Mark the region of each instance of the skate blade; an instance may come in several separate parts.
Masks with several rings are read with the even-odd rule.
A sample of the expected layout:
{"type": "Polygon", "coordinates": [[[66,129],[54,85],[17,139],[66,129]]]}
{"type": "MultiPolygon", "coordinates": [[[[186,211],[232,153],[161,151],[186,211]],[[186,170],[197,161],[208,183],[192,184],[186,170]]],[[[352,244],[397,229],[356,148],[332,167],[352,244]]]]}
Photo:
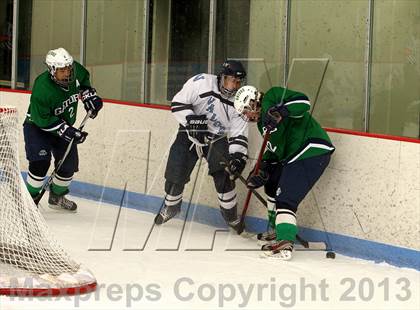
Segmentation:
{"type": "Polygon", "coordinates": [[[245,239],[253,239],[257,240],[257,234],[246,231],[244,231],[239,235],[245,239]]]}
{"type": "Polygon", "coordinates": [[[157,225],[161,225],[168,222],[172,219],[176,217],[176,215],[173,217],[165,219],[159,214],[154,218],[154,223],[157,225]]]}
{"type": "Polygon", "coordinates": [[[61,207],[56,205],[48,204],[48,207],[53,210],[65,213],[76,213],[77,211],[77,209],[73,210],[65,209],[61,207]]]}
{"type": "Polygon", "coordinates": [[[281,251],[278,253],[273,254],[271,251],[264,251],[260,254],[260,258],[277,260],[288,261],[292,259],[292,252],[290,251],[281,251]]]}
{"type": "Polygon", "coordinates": [[[276,244],[276,240],[275,239],[273,240],[268,241],[264,240],[257,240],[257,244],[262,247],[274,244],[275,242],[276,244]]]}
{"type": "Polygon", "coordinates": [[[163,218],[159,215],[157,215],[154,220],[154,222],[156,225],[160,225],[164,223],[163,218]]]}

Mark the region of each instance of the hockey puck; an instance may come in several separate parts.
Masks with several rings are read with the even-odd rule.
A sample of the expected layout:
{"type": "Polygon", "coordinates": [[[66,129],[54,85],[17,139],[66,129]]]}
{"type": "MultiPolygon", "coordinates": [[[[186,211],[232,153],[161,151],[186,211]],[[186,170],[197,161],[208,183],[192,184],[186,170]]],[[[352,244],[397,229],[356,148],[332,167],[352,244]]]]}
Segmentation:
{"type": "Polygon", "coordinates": [[[326,258],[335,259],[336,256],[334,252],[330,251],[329,250],[326,254],[326,258]]]}

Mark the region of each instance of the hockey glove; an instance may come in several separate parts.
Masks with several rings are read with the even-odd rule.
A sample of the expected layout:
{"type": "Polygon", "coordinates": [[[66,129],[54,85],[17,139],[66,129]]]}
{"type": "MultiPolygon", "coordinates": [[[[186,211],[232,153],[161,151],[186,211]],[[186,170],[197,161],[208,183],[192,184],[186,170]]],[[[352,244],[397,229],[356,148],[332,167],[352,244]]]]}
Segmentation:
{"type": "Polygon", "coordinates": [[[97,95],[96,90],[95,88],[88,87],[81,91],[80,95],[85,109],[87,112],[91,111],[90,118],[94,119],[103,106],[103,102],[101,98],[97,95]]]}
{"type": "Polygon", "coordinates": [[[264,116],[263,121],[263,125],[268,132],[271,132],[275,130],[277,126],[282,120],[283,119],[288,116],[289,113],[286,107],[282,104],[278,104],[270,108],[264,116]]]}
{"type": "Polygon", "coordinates": [[[244,154],[239,152],[235,152],[235,153],[229,155],[229,157],[228,164],[226,168],[228,173],[233,177],[233,180],[237,179],[240,176],[244,169],[246,165],[247,156],[244,154]]]}
{"type": "Polygon", "coordinates": [[[269,167],[269,163],[265,161],[262,161],[260,167],[260,168],[257,174],[254,174],[255,167],[253,170],[252,170],[246,181],[246,184],[249,189],[256,189],[263,186],[268,182],[269,176],[268,170],[267,168],[269,167]]]}
{"type": "Polygon", "coordinates": [[[186,126],[187,132],[190,138],[192,138],[192,141],[195,142],[194,140],[201,144],[206,144],[206,138],[208,135],[208,120],[206,116],[207,115],[197,115],[193,114],[191,115],[187,115],[186,118],[187,122],[186,126]]]}
{"type": "Polygon", "coordinates": [[[58,131],[57,129],[57,134],[62,138],[69,142],[73,139],[74,139],[74,143],[79,144],[83,143],[85,140],[88,134],[87,132],[84,132],[77,129],[64,123],[59,127],[58,131]]]}

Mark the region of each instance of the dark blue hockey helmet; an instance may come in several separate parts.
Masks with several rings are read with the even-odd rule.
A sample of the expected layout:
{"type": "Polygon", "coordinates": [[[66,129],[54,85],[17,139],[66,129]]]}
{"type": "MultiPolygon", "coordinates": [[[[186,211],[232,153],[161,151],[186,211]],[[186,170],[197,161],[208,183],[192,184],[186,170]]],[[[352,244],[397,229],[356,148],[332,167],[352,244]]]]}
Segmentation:
{"type": "Polygon", "coordinates": [[[232,60],[227,60],[221,65],[220,75],[224,75],[233,76],[242,79],[246,77],[246,72],[241,62],[240,61],[232,60]]]}
{"type": "Polygon", "coordinates": [[[226,87],[225,78],[226,76],[230,76],[235,78],[239,80],[242,85],[246,76],[246,72],[241,62],[236,60],[226,60],[221,66],[221,68],[218,74],[218,84],[221,94],[229,98],[235,95],[236,91],[239,89],[240,85],[232,89],[226,87]]]}

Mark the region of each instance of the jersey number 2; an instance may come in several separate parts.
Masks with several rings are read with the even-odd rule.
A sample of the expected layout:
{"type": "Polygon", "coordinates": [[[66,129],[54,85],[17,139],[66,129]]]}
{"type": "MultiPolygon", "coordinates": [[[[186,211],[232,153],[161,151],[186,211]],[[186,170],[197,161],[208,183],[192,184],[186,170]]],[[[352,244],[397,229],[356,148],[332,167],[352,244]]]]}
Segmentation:
{"type": "Polygon", "coordinates": [[[74,114],[74,107],[70,107],[69,110],[69,114],[70,118],[73,118],[74,114]]]}

